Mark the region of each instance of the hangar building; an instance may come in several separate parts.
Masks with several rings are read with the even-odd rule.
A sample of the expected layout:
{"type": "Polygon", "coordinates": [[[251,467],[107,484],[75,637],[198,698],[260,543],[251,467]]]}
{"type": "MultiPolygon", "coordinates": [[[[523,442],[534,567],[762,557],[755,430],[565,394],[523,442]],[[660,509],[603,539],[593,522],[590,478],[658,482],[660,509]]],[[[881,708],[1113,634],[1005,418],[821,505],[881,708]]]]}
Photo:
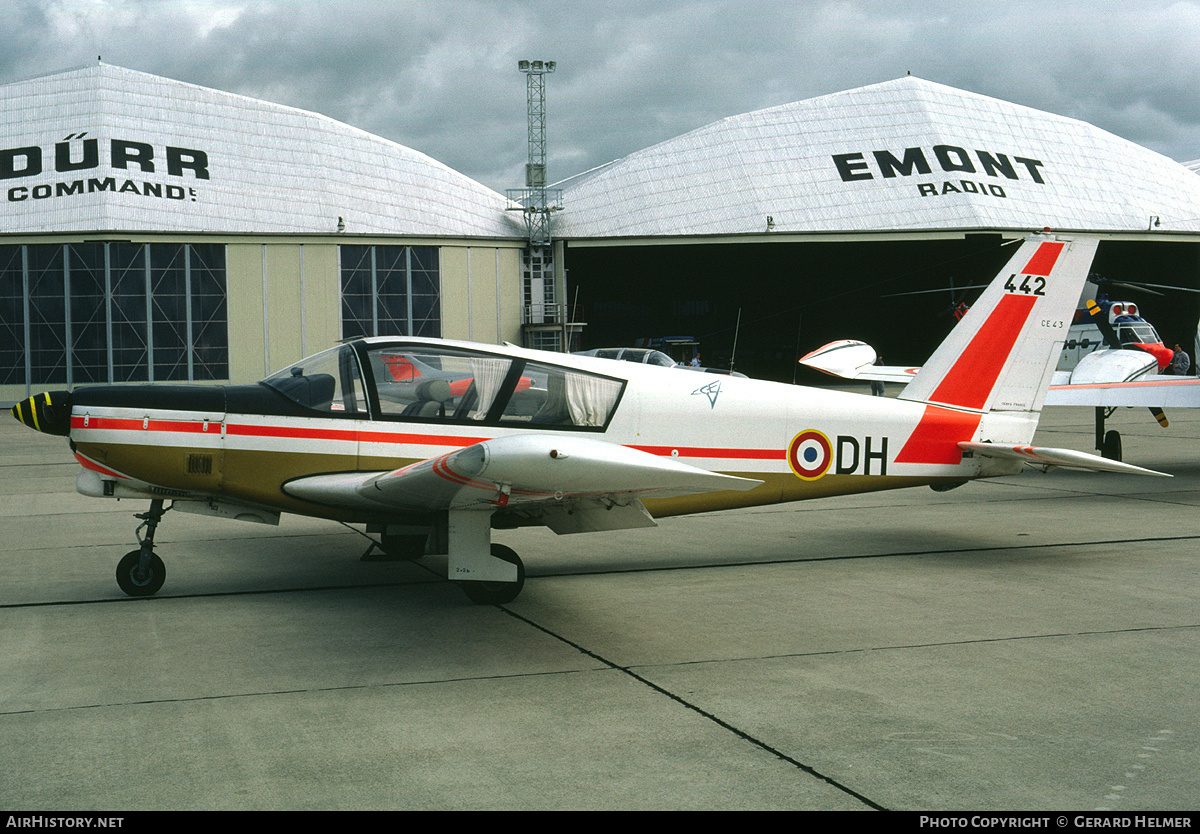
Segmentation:
{"type": "MultiPolygon", "coordinates": [[[[404,333],[497,342],[528,338],[532,286],[524,221],[504,197],[418,152],[319,115],[104,64],[0,86],[4,123],[0,154],[0,398],[15,399],[44,388],[112,381],[252,381],[347,336],[404,333]]],[[[554,213],[546,297],[569,301],[572,318],[586,323],[581,347],[626,345],[638,339],[687,334],[698,339],[703,361],[766,377],[793,380],[796,355],[833,338],[858,337],[878,345],[889,363],[921,361],[951,323],[937,314],[949,301],[914,295],[880,300],[887,293],[967,285],[992,276],[1007,258],[1006,242],[1043,227],[1102,235],[1096,269],[1108,277],[1194,287],[1200,280],[1200,176],[1182,165],[1081,122],[908,77],[899,80],[729,118],[642,151],[563,184],[563,210],[554,213]]],[[[1192,342],[1197,305],[1189,296],[1141,302],[1167,339],[1192,342]]]]}
{"type": "MultiPolygon", "coordinates": [[[[1104,277],[1194,287],[1200,285],[1200,177],[1183,165],[1083,122],[910,77],[728,118],[633,154],[564,185],[563,212],[555,218],[573,298],[579,297],[589,343],[627,344],[638,338],[687,334],[697,337],[705,365],[735,365],[753,375],[792,381],[796,355],[836,338],[861,338],[877,346],[889,364],[920,363],[951,327],[949,287],[986,282],[1005,264],[1012,241],[1041,228],[1101,234],[1103,239],[1093,268],[1104,277]],[[940,295],[880,297],[924,288],[944,290],[940,295]]],[[[1136,297],[1164,337],[1190,346],[1196,333],[1196,295],[1136,297]]]]}
{"type": "Polygon", "coordinates": [[[348,336],[404,333],[489,341],[520,340],[522,223],[502,196],[421,153],[316,114],[111,66],[98,65],[0,86],[4,125],[0,156],[3,223],[0,227],[0,398],[17,399],[44,387],[106,382],[254,380],[348,336]]]}

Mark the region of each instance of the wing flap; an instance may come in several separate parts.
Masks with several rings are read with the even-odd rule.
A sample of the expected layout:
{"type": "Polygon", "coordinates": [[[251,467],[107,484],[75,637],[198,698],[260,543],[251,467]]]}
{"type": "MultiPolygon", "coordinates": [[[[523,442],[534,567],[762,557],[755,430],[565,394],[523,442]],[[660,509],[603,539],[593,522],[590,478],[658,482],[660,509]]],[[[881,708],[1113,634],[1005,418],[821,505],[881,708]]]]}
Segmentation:
{"type": "Polygon", "coordinates": [[[656,523],[639,499],[629,498],[620,503],[609,499],[590,499],[568,502],[555,502],[539,504],[534,515],[555,533],[560,535],[578,533],[656,527],[656,523]]]}

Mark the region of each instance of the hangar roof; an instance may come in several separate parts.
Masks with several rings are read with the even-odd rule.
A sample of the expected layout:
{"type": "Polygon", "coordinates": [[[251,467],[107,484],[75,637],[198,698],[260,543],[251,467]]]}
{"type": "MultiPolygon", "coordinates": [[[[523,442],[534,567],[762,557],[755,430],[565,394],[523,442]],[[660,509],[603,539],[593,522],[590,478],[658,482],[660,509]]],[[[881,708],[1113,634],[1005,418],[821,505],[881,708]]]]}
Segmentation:
{"type": "Polygon", "coordinates": [[[1138,232],[1147,230],[1153,216],[1160,219],[1159,231],[1200,231],[1200,177],[1179,163],[1085,123],[908,76],[892,81],[727,118],[633,154],[563,186],[563,211],[555,217],[554,236],[567,239],[623,237],[763,234],[771,217],[775,233],[866,232],[898,230],[1043,229],[1138,232]]]}
{"type": "Polygon", "coordinates": [[[332,233],[342,216],[347,233],[425,236],[524,237],[521,217],[506,213],[506,198],[423,154],[321,115],[108,65],[97,65],[0,86],[3,145],[0,149],[3,231],[9,233],[56,231],[186,231],[244,233],[332,233]]]}

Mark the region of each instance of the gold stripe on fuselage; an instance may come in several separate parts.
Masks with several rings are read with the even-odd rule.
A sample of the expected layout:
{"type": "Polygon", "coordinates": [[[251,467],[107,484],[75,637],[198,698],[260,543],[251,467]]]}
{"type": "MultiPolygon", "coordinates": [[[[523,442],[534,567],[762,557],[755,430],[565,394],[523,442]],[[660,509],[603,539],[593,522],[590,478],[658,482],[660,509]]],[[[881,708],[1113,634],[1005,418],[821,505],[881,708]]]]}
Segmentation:
{"type": "MultiPolygon", "coordinates": [[[[135,444],[78,442],[77,451],[115,471],[168,490],[216,496],[267,506],[288,512],[344,521],[384,521],[386,516],[299,500],[284,492],[282,486],[289,481],[306,476],[344,472],[389,472],[421,461],[417,458],[367,457],[361,459],[354,455],[274,451],[259,449],[214,449],[210,447],[161,447],[135,444]],[[211,472],[189,472],[189,457],[211,456],[211,472]]],[[[647,495],[641,499],[652,516],[658,518],[687,514],[768,505],[826,497],[923,485],[942,479],[869,475],[828,475],[812,480],[801,479],[792,473],[734,472],[721,473],[764,481],[750,491],[726,491],[662,498],[647,495]]]]}
{"type": "Polygon", "coordinates": [[[827,475],[815,480],[803,480],[790,471],[786,473],[738,472],[722,472],[725,474],[761,480],[764,484],[746,492],[726,491],[665,498],[644,497],[642,501],[652,516],[656,518],[714,511],[789,503],[813,499],[926,485],[941,482],[951,482],[962,479],[871,475],[827,475]]]}
{"type": "Polygon", "coordinates": [[[106,442],[77,442],[76,449],[83,456],[99,461],[114,471],[168,490],[230,498],[294,513],[345,521],[376,520],[382,517],[295,499],[283,491],[282,485],[291,480],[316,474],[356,471],[388,471],[418,462],[417,459],[393,458],[366,459],[362,469],[356,455],[345,455],[274,451],[258,449],[214,449],[210,447],[160,446],[106,442]],[[211,472],[189,473],[188,461],[191,456],[212,456],[211,472]]]}

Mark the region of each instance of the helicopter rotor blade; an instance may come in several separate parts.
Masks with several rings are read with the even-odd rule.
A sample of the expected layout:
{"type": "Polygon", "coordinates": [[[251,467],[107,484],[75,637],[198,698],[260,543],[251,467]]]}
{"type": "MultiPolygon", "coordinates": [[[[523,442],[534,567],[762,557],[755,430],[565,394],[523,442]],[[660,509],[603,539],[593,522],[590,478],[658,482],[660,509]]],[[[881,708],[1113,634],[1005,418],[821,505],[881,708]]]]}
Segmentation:
{"type": "Polygon", "coordinates": [[[906,292],[887,294],[879,297],[893,297],[922,294],[927,294],[943,292],[949,292],[953,293],[964,290],[982,288],[987,285],[967,285],[969,286],[950,287],[906,292]]]}

